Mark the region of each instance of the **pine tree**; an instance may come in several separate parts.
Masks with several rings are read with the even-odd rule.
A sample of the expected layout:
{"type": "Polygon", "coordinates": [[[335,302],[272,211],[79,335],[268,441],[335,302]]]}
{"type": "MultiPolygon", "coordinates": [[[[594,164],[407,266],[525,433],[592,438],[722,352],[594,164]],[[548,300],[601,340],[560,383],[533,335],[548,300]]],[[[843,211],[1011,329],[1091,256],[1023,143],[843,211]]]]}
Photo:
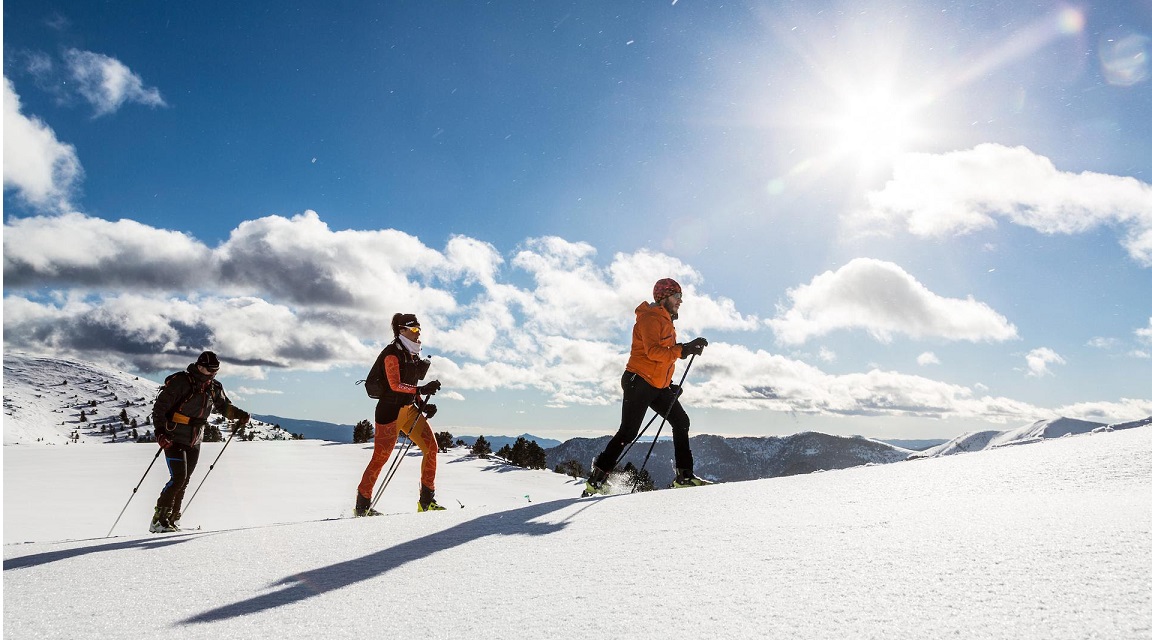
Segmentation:
{"type": "Polygon", "coordinates": [[[547,465],[547,456],[545,450],[541,447],[534,440],[528,442],[526,448],[525,462],[524,466],[529,469],[546,469],[547,465]]]}
{"type": "Polygon", "coordinates": [[[362,420],[355,425],[353,435],[353,443],[364,443],[373,441],[375,434],[373,424],[367,420],[362,420]]]}
{"type": "Polygon", "coordinates": [[[119,417],[122,422],[126,424],[129,422],[129,418],[125,408],[120,413],[119,417]]]}
{"type": "Polygon", "coordinates": [[[436,434],[437,443],[440,453],[446,453],[453,445],[453,438],[452,433],[445,431],[436,434]]]}
{"type": "Polygon", "coordinates": [[[472,454],[486,459],[492,453],[490,444],[483,436],[479,436],[475,442],[471,450],[472,454]]]}
{"type": "Polygon", "coordinates": [[[204,427],[203,442],[220,442],[224,440],[220,429],[217,425],[209,423],[204,427]]]}
{"type": "Polygon", "coordinates": [[[571,476],[574,479],[578,479],[587,475],[586,471],[581,462],[574,459],[558,464],[555,468],[555,472],[558,473],[571,476]]]}

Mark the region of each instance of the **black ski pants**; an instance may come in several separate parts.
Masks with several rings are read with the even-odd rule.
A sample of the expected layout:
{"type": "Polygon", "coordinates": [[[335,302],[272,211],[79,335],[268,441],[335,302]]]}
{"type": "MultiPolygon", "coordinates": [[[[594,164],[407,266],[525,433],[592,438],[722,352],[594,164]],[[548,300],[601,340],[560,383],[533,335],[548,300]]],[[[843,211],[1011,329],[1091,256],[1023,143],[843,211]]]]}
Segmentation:
{"type": "Polygon", "coordinates": [[[674,385],[661,389],[655,388],[637,374],[626,370],[621,379],[623,397],[621,425],[604,450],[596,459],[595,466],[608,473],[614,469],[622,452],[638,435],[647,410],[651,408],[666,419],[672,429],[676,468],[686,470],[693,469],[692,454],[689,445],[689,418],[678,400],[678,387],[674,385]]]}
{"type": "Polygon", "coordinates": [[[179,513],[184,495],[191,476],[197,464],[200,451],[199,445],[187,445],[174,443],[164,453],[171,478],[162,490],[157,503],[158,507],[172,509],[174,513],[179,513]]]}

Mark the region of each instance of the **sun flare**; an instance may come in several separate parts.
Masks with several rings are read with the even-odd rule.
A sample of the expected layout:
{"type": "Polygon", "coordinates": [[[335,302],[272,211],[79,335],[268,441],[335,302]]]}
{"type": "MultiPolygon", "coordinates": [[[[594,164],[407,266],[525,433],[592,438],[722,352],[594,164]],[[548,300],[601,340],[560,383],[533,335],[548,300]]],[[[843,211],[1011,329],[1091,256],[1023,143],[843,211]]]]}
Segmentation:
{"type": "Polygon", "coordinates": [[[842,109],[830,119],[830,133],[837,156],[854,161],[862,165],[872,165],[888,161],[901,153],[909,150],[919,136],[919,129],[914,120],[915,110],[910,102],[902,100],[889,94],[877,92],[869,95],[859,95],[846,98],[842,109]]]}

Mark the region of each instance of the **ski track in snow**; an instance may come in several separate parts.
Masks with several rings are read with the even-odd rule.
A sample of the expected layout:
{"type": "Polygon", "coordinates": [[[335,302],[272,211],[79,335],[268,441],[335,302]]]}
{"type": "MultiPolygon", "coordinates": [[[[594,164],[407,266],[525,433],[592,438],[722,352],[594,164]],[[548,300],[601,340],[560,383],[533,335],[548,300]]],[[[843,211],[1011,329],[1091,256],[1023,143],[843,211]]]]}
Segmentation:
{"type": "MultiPolygon", "coordinates": [[[[369,447],[308,441],[236,443],[225,452],[185,518],[202,530],[157,536],[143,533],[164,473],[154,469],[111,538],[101,538],[130,495],[153,450],[145,446],[4,447],[4,633],[11,638],[137,638],[169,633],[182,638],[306,638],[325,637],[484,638],[692,637],[745,638],[1152,638],[1152,428],[1137,428],[955,456],[692,489],[579,499],[580,484],[553,472],[514,470],[452,452],[441,456],[437,495],[445,506],[467,505],[432,514],[414,514],[419,455],[407,458],[382,503],[389,517],[298,522],[348,514],[369,447]]],[[[193,489],[219,450],[207,445],[193,489]]]]}

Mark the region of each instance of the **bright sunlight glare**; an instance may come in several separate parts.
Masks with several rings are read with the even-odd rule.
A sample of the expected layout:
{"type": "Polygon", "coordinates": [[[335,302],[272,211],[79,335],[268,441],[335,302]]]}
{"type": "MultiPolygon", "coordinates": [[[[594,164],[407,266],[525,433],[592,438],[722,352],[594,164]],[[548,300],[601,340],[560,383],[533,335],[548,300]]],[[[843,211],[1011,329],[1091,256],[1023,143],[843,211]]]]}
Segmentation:
{"type": "Polygon", "coordinates": [[[836,155],[846,159],[853,159],[861,165],[872,165],[889,161],[898,154],[908,150],[918,137],[918,129],[913,119],[913,107],[885,93],[875,93],[868,96],[857,96],[849,100],[840,113],[831,120],[831,133],[835,139],[836,155]]]}

